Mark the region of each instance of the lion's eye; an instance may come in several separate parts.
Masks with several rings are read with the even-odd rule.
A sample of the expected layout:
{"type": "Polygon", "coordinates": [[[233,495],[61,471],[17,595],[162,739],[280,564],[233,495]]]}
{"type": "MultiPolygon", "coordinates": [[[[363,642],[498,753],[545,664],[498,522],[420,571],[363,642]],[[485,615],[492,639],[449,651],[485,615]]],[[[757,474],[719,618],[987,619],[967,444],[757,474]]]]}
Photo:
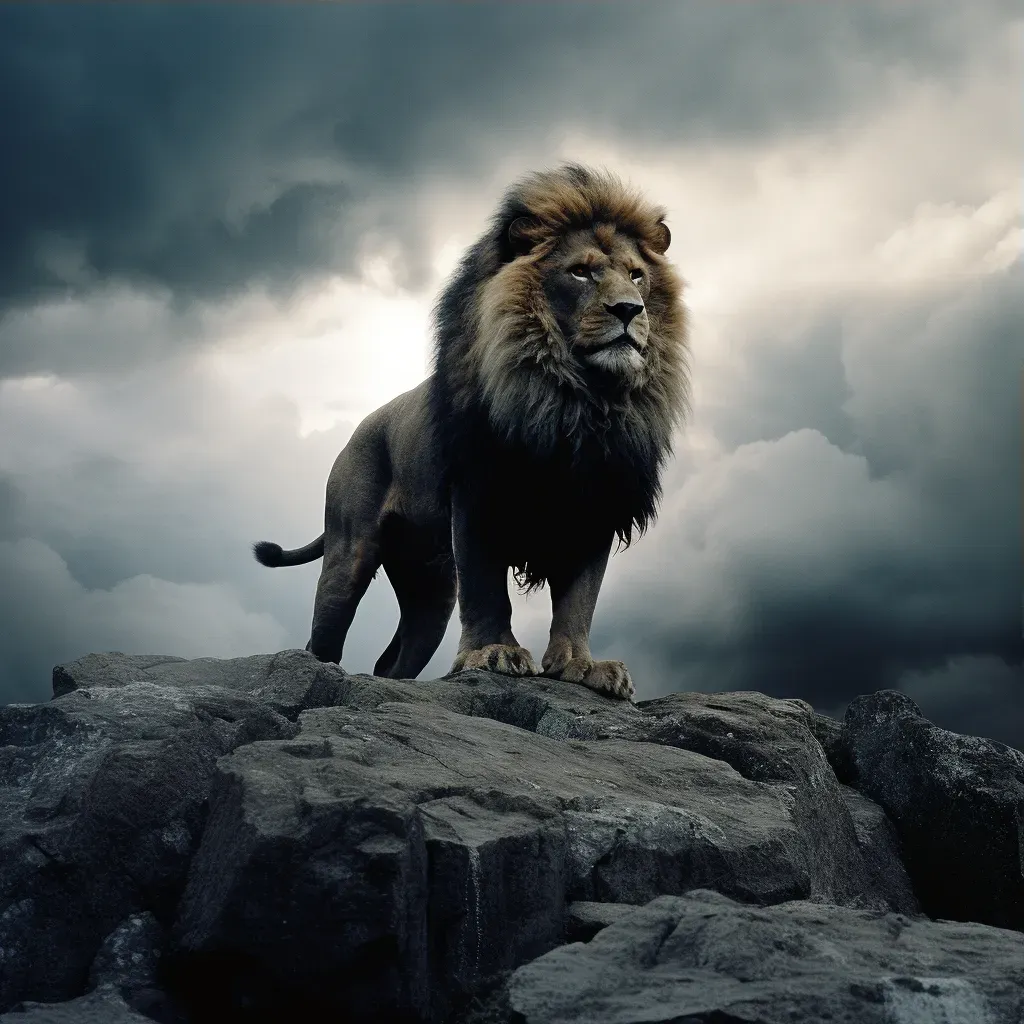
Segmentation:
{"type": "Polygon", "coordinates": [[[591,271],[589,267],[585,265],[576,265],[569,269],[569,274],[578,280],[585,281],[591,279],[591,271]]]}
{"type": "Polygon", "coordinates": [[[643,283],[644,279],[644,272],[638,268],[630,272],[630,277],[633,282],[638,285],[643,283]]]}

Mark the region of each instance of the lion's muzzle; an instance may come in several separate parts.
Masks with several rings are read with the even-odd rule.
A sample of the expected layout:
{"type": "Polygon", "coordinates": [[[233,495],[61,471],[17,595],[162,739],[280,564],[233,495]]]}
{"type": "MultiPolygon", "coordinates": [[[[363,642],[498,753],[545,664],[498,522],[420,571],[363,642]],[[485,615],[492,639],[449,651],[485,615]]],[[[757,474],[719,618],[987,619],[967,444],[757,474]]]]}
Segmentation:
{"type": "Polygon", "coordinates": [[[614,317],[617,322],[609,323],[604,332],[586,344],[577,344],[577,355],[584,363],[610,374],[627,379],[634,377],[642,370],[646,359],[649,331],[649,322],[645,307],[641,304],[632,302],[621,302],[613,305],[604,304],[610,321],[614,317]]]}
{"type": "Polygon", "coordinates": [[[612,304],[605,303],[605,309],[613,316],[621,321],[624,330],[628,330],[630,324],[637,316],[645,311],[644,303],[625,300],[627,301],[619,301],[612,304]]]}

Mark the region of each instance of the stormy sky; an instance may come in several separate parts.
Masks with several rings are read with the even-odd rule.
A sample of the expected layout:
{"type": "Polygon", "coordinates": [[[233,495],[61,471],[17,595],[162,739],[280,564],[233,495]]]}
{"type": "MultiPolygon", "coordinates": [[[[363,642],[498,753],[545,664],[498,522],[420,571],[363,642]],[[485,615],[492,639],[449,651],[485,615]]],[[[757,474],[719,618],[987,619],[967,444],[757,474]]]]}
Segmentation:
{"type": "MultiPolygon", "coordinates": [[[[232,656],[305,646],[318,565],[272,571],[254,564],[248,546],[261,537],[298,547],[321,532],[325,476],[358,419],[429,373],[428,311],[439,288],[511,179],[568,158],[611,168],[669,209],[673,259],[688,282],[693,324],[694,410],[667,474],[661,519],[642,541],[613,557],[593,628],[594,654],[626,659],[642,699],[674,690],[757,689],[839,714],[851,696],[891,685],[905,690],[940,724],[1024,746],[1022,639],[1022,382],[1024,323],[1021,216],[1020,16],[1011,3],[562,3],[0,6],[0,702],[47,699],[52,665],[94,651],[232,656]]],[[[398,609],[383,573],[362,603],[345,655],[345,668],[367,672],[393,632],[398,609]]],[[[518,636],[540,655],[549,619],[547,592],[514,601],[518,636]]],[[[458,637],[454,621],[426,676],[447,672],[458,637]]]]}

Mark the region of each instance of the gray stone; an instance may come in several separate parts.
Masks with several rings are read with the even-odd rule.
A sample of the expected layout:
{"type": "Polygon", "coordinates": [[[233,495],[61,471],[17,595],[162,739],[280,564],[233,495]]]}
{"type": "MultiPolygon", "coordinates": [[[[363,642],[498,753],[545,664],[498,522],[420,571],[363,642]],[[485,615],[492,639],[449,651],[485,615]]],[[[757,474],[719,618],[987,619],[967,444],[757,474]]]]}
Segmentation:
{"type": "MultiPolygon", "coordinates": [[[[55,669],[51,704],[0,708],[0,1010],[25,999],[72,1000],[37,1012],[84,1012],[103,1004],[171,1024],[240,1019],[329,1019],[504,1024],[513,1018],[506,982],[511,971],[570,940],[589,939],[593,951],[665,893],[700,903],[693,890],[714,889],[731,898],[712,907],[720,925],[732,913],[735,957],[790,956],[823,971],[815,929],[832,929],[852,975],[877,956],[876,988],[856,979],[858,1005],[882,1006],[892,1024],[957,1020],[949,1014],[1004,1006],[983,984],[977,1005],[935,973],[903,984],[899,957],[871,932],[873,921],[909,935],[920,881],[942,870],[948,908],[965,878],[987,913],[999,898],[1013,909],[1012,814],[1017,754],[1000,745],[944,734],[898,700],[853,712],[842,726],[800,702],[750,693],[678,694],[633,706],[560,681],[464,672],[434,681],[387,680],[345,673],[299,650],[227,660],[93,655],[55,669]],[[805,907],[774,939],[756,906],[805,907]],[[908,852],[930,839],[941,855],[933,863],[908,852]]],[[[821,1003],[785,1004],[781,988],[749,1015],[738,1002],[674,1020],[817,1020],[848,1005],[825,986],[821,1003]]],[[[995,964],[1018,952],[1019,935],[987,930],[995,964]]],[[[586,1020],[614,1020],[633,1006],[611,999],[586,1020]]],[[[794,967],[789,992],[811,983],[794,967]]],[[[689,945],[705,941],[701,925],[689,945]]]]}
{"type": "Polygon", "coordinates": [[[747,907],[711,891],[660,897],[599,932],[591,942],[563,946],[516,970],[509,983],[508,1001],[518,1024],[697,1024],[823,1022],[834,1024],[1019,1024],[1024,1018],[1024,935],[982,925],[912,920],[904,916],[794,901],[766,908],[747,907]]]}
{"type": "Polygon", "coordinates": [[[587,942],[602,929],[627,917],[632,913],[635,907],[629,904],[616,904],[585,901],[577,901],[568,905],[566,909],[565,942],[587,942]]]}
{"type": "MultiPolygon", "coordinates": [[[[641,904],[656,895],[712,885],[742,900],[761,903],[853,890],[867,880],[848,813],[850,854],[820,865],[822,842],[796,816],[792,785],[747,780],[727,763],[675,746],[627,739],[557,740],[493,721],[459,715],[436,703],[389,704],[368,712],[341,708],[305,712],[295,740],[250,744],[219,763],[207,829],[192,869],[175,930],[178,948],[197,957],[223,949],[239,951],[256,974],[307,990],[337,989],[353,1019],[391,993],[386,1013],[415,1012],[439,1019],[450,1007],[431,1002],[431,993],[465,997],[484,979],[562,942],[567,900],[641,904]]],[[[809,738],[827,772],[820,748],[809,738]]]]}
{"type": "Polygon", "coordinates": [[[842,722],[829,716],[814,712],[810,719],[810,726],[839,782],[845,785],[851,785],[854,775],[852,757],[844,735],[842,722]]]}
{"type": "Polygon", "coordinates": [[[889,907],[912,915],[920,910],[909,875],[903,863],[900,839],[892,822],[878,804],[851,788],[842,786],[842,795],[854,823],[857,842],[867,870],[872,890],[880,894],[889,907]]]}
{"type": "Polygon", "coordinates": [[[789,802],[794,825],[809,846],[810,895],[829,902],[914,913],[918,907],[910,894],[888,884],[877,885],[864,859],[856,828],[840,786],[812,727],[816,716],[804,701],[774,699],[758,693],[737,692],[725,694],[680,693],[641,703],[642,717],[627,724],[620,734],[633,739],[679,747],[727,762],[745,778],[774,786],[789,802]]]}
{"type": "Polygon", "coordinates": [[[1024,929],[1024,754],[996,741],[956,734],[932,725],[909,697],[897,691],[882,691],[853,700],[844,720],[845,739],[852,753],[856,787],[883,807],[901,836],[904,859],[923,911],[932,916],[1024,929]]]}
{"type": "Polygon", "coordinates": [[[57,1003],[25,1002],[17,1009],[0,1015],[0,1024],[151,1024],[150,1019],[133,1010],[112,988],[104,987],[86,995],[72,1000],[57,1003]]]}
{"type": "Polygon", "coordinates": [[[643,719],[643,713],[632,703],[614,702],[580,685],[539,677],[528,680],[481,671],[469,670],[430,681],[388,680],[366,675],[349,675],[344,698],[337,702],[348,707],[370,710],[386,703],[426,703],[443,707],[463,715],[487,718],[555,739],[605,739],[614,735],[632,721],[643,719]]]}
{"type": "Polygon", "coordinates": [[[136,681],[113,688],[79,689],[43,705],[8,705],[0,714],[0,1010],[26,998],[57,1001],[82,994],[98,947],[117,925],[135,913],[149,911],[169,923],[202,828],[205,805],[217,757],[259,738],[279,738],[294,734],[298,727],[254,699],[214,687],[177,688],[136,681]]]}
{"type": "Polygon", "coordinates": [[[96,687],[118,687],[144,682],[185,690],[214,686],[251,697],[288,718],[295,719],[302,710],[344,703],[348,688],[346,673],[336,665],[321,663],[307,651],[287,650],[274,654],[230,659],[204,658],[187,660],[168,656],[138,656],[119,653],[90,654],[72,662],[56,666],[53,671],[53,691],[55,697],[81,689],[96,687]]]}
{"type": "Polygon", "coordinates": [[[164,931],[152,913],[146,912],[130,916],[107,936],[93,960],[89,976],[90,989],[106,985],[117,987],[123,995],[139,990],[156,986],[159,962],[166,943],[164,931]]]}

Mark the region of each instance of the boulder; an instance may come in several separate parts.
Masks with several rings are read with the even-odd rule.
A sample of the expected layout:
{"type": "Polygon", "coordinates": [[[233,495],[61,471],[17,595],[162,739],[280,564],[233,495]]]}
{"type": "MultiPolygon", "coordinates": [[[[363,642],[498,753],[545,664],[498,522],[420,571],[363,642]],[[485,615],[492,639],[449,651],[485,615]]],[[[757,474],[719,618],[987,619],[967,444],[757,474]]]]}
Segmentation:
{"type": "Polygon", "coordinates": [[[879,894],[889,908],[899,912],[914,913],[919,907],[910,877],[902,860],[902,847],[895,828],[883,809],[876,803],[850,787],[842,786],[842,796],[853,821],[857,843],[867,871],[871,890],[879,894]]]}
{"type": "Polygon", "coordinates": [[[716,892],[702,891],[680,896],[661,896],[600,931],[590,942],[564,945],[514,972],[506,996],[516,1024],[695,1024],[821,1022],[836,1024],[1018,1024],[1024,1017],[1024,935],[983,925],[915,920],[899,915],[794,901],[763,908],[742,905],[716,892]]]}
{"type": "Polygon", "coordinates": [[[634,910],[633,905],[605,903],[589,901],[576,901],[566,906],[565,942],[589,941],[600,930],[629,916],[634,910]]]}
{"type": "Polygon", "coordinates": [[[153,914],[147,912],[133,915],[125,920],[105,939],[91,965],[89,981],[90,988],[111,985],[123,990],[136,990],[155,985],[160,957],[165,945],[163,930],[153,914]]]}
{"type": "Polygon", "coordinates": [[[217,758],[243,743],[294,734],[296,726],[259,701],[214,686],[172,687],[146,682],[127,682],[121,686],[78,689],[44,705],[7,705],[0,715],[0,1011],[25,998],[53,1001],[83,994],[100,945],[125,918],[147,911],[170,924],[204,823],[204,810],[217,758]]]}
{"type": "Polygon", "coordinates": [[[931,916],[963,921],[977,921],[1001,927],[1024,929],[1024,753],[995,741],[953,733],[928,722],[912,699],[897,691],[888,690],[857,698],[849,705],[844,722],[844,741],[851,753],[856,788],[883,807],[899,833],[905,862],[923,910],[931,916]]]}
{"type": "Polygon", "coordinates": [[[147,912],[132,915],[120,924],[103,942],[93,961],[89,975],[89,989],[107,988],[117,991],[129,1007],[164,1024],[177,1024],[181,1019],[173,1003],[162,989],[161,960],[166,948],[166,932],[152,913],[147,912]]]}
{"type": "Polygon", "coordinates": [[[793,823],[790,804],[771,786],[745,779],[724,762],[659,744],[623,740],[561,741],[432,705],[387,704],[368,712],[340,708],[305,712],[295,740],[253,743],[220,760],[205,837],[195,858],[175,930],[177,947],[201,970],[204,959],[228,948],[240,958],[238,970],[274,988],[280,1005],[292,1005],[303,991],[337,992],[336,1012],[346,1011],[350,1020],[371,1019],[375,1013],[440,1019],[475,990],[483,979],[538,955],[562,941],[567,899],[641,904],[656,895],[711,884],[745,901],[768,903],[811,894],[812,845],[793,823]]]}
{"type": "MultiPolygon", "coordinates": [[[[898,912],[913,913],[918,909],[911,891],[871,878],[847,801],[814,730],[815,713],[805,701],[774,699],[758,693],[739,692],[727,694],[678,693],[639,705],[645,715],[623,734],[635,739],[684,748],[728,763],[745,778],[772,786],[788,801],[794,826],[808,844],[809,896],[841,904],[884,907],[898,912]]],[[[888,859],[898,863],[895,841],[888,859]]]]}
{"type": "Polygon", "coordinates": [[[851,754],[846,744],[842,722],[815,711],[810,717],[810,726],[839,782],[845,785],[852,785],[854,774],[851,754]]]}

